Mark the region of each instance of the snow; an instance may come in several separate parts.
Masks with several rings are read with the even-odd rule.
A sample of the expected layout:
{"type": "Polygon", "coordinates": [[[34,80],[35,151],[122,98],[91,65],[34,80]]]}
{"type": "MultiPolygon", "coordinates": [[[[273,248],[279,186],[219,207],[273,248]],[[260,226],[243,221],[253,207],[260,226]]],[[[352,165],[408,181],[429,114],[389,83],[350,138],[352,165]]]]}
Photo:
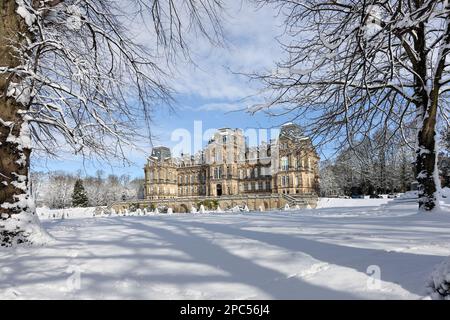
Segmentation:
{"type": "Polygon", "coordinates": [[[54,240],[41,225],[40,221],[35,212],[34,202],[28,194],[17,195],[15,203],[8,203],[6,202],[1,204],[1,208],[17,208],[21,210],[20,213],[12,215],[9,219],[1,220],[0,229],[0,233],[5,231],[9,233],[19,232],[10,245],[15,245],[22,242],[31,243],[38,245],[44,245],[52,243],[54,240]]]}
{"type": "Polygon", "coordinates": [[[342,207],[351,207],[358,206],[362,207],[373,206],[378,206],[382,204],[386,204],[390,199],[351,199],[331,198],[320,198],[316,208],[342,207]]]}
{"type": "Polygon", "coordinates": [[[450,188],[446,187],[440,190],[438,199],[439,203],[439,210],[445,212],[450,211],[450,188]]]}
{"type": "Polygon", "coordinates": [[[36,20],[36,16],[28,10],[31,8],[31,7],[29,3],[25,3],[25,0],[16,0],[16,3],[18,7],[16,11],[20,16],[24,19],[27,26],[32,27],[32,26],[36,20]]]}
{"type": "MultiPolygon", "coordinates": [[[[42,207],[37,209],[37,213],[40,220],[61,219],[74,219],[87,218],[94,217],[94,215],[101,215],[102,207],[99,207],[99,211],[96,207],[77,208],[53,209],[42,207]]],[[[107,208],[102,208],[105,209],[107,208]]]]}
{"type": "MultiPolygon", "coordinates": [[[[20,247],[0,249],[0,298],[5,299],[271,299],[313,299],[419,299],[428,298],[431,273],[437,283],[448,276],[448,267],[435,268],[450,255],[450,211],[444,214],[431,214],[417,213],[417,202],[406,199],[320,199],[318,209],[263,212],[184,214],[152,214],[147,216],[107,217],[93,217],[96,208],[68,209],[64,212],[86,218],[46,219],[43,224],[56,240],[45,247],[20,247]]],[[[51,214],[54,210],[38,209],[39,215],[51,214]]]]}
{"type": "Polygon", "coordinates": [[[433,299],[440,300],[450,300],[450,259],[443,262],[436,267],[431,276],[428,285],[430,294],[433,299]]]}

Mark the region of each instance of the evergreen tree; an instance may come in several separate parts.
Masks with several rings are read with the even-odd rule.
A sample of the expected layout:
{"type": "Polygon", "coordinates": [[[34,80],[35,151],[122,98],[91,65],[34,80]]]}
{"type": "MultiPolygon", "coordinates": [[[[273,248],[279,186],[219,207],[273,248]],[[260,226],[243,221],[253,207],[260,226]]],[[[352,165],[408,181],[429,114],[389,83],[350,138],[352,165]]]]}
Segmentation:
{"type": "Polygon", "coordinates": [[[75,207],[87,207],[89,201],[81,179],[79,179],[75,182],[74,189],[72,196],[72,205],[75,207]]]}

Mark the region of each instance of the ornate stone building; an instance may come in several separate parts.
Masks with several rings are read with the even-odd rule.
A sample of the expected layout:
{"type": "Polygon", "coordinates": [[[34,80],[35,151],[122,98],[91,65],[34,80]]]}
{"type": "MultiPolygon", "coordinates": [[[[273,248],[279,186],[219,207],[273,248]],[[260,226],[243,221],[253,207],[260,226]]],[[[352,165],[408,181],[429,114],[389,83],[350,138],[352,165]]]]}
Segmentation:
{"type": "Polygon", "coordinates": [[[170,199],[194,197],[227,197],[247,195],[281,194],[287,197],[306,194],[313,195],[318,194],[318,167],[319,157],[308,137],[303,136],[300,128],[294,124],[285,124],[281,129],[278,138],[255,147],[248,147],[242,130],[225,128],[217,130],[205,148],[194,156],[184,155],[179,158],[172,157],[170,151],[167,147],[154,147],[145,167],[145,199],[150,200],[170,199]]]}

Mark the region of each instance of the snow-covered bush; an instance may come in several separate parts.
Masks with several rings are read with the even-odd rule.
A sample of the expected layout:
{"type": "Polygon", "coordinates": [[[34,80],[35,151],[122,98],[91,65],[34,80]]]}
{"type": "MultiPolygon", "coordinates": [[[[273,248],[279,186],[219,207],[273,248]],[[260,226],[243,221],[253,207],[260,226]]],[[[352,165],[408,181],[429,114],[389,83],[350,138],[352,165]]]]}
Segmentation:
{"type": "Polygon", "coordinates": [[[435,269],[431,275],[428,284],[429,293],[432,299],[439,300],[450,300],[450,258],[435,267],[435,269]]]}
{"type": "Polygon", "coordinates": [[[440,194],[442,198],[446,199],[450,199],[450,188],[448,187],[444,187],[443,189],[442,187],[440,194]]]}
{"type": "Polygon", "coordinates": [[[232,208],[231,211],[234,212],[241,212],[241,208],[238,206],[236,206],[232,208]]]}

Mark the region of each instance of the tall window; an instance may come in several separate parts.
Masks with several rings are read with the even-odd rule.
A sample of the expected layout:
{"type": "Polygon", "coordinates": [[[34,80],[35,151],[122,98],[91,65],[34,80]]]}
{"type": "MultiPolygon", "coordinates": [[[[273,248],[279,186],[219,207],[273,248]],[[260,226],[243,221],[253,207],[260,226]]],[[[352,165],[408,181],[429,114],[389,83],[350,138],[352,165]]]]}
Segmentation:
{"type": "Polygon", "coordinates": [[[215,161],[219,163],[223,162],[222,161],[222,154],[221,150],[217,150],[216,155],[216,157],[215,161]]]}
{"type": "Polygon", "coordinates": [[[289,176],[282,176],[282,186],[284,187],[288,187],[289,185],[289,176]]]}
{"type": "Polygon", "coordinates": [[[214,169],[214,178],[217,179],[221,179],[222,175],[222,167],[217,167],[215,168],[214,169]]]}
{"type": "Polygon", "coordinates": [[[281,160],[281,168],[283,171],[287,171],[289,168],[289,161],[288,157],[283,157],[281,160]]]}

